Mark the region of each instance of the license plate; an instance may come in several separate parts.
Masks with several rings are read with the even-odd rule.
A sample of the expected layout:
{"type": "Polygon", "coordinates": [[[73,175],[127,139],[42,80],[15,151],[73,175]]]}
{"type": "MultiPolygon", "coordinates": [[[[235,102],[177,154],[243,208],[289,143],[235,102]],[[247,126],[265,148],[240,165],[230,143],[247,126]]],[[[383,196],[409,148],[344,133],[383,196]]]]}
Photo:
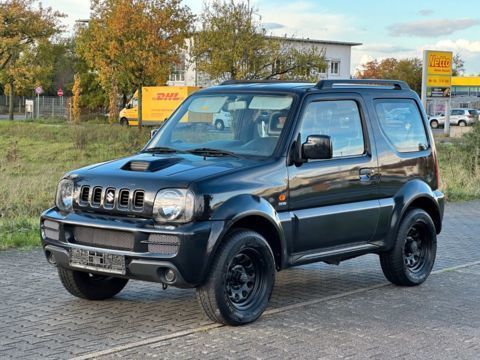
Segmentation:
{"type": "Polygon", "coordinates": [[[69,263],[71,267],[107,273],[124,275],[126,274],[125,257],[121,255],[112,254],[95,251],[91,251],[82,249],[70,249],[69,263]]]}

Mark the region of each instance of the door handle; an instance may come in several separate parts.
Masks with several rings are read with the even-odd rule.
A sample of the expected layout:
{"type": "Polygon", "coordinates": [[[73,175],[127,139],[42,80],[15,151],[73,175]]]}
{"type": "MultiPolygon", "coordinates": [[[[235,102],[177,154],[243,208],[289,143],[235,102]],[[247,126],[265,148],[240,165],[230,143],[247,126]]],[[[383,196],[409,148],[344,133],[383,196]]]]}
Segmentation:
{"type": "Polygon", "coordinates": [[[377,172],[376,171],[374,168],[363,168],[359,170],[359,178],[361,182],[371,182],[373,177],[375,176],[377,172]]]}

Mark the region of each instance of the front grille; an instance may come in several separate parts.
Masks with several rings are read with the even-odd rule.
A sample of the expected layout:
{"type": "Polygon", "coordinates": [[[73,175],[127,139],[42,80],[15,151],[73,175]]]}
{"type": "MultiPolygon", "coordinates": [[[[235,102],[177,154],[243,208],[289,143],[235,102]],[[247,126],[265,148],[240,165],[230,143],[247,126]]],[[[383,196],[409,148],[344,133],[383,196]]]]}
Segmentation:
{"type": "Polygon", "coordinates": [[[75,243],[90,246],[113,249],[128,250],[133,250],[134,244],[134,234],[129,232],[99,229],[81,226],[75,226],[73,231],[74,235],[75,243]]]}
{"type": "Polygon", "coordinates": [[[128,207],[129,199],[129,190],[123,189],[120,192],[119,201],[119,205],[122,207],[128,207]]]}
{"type": "Polygon", "coordinates": [[[138,208],[143,208],[144,202],[144,192],[140,190],[136,190],[134,194],[133,204],[135,208],[140,209],[138,208]]]}
{"type": "Polygon", "coordinates": [[[84,186],[81,188],[80,201],[84,203],[88,203],[89,199],[90,188],[88,186],[84,186]]]}
{"type": "Polygon", "coordinates": [[[87,185],[81,187],[78,200],[78,205],[81,207],[85,207],[89,206],[95,208],[102,208],[108,210],[117,209],[123,211],[128,211],[141,212],[144,210],[145,202],[145,191],[141,189],[136,189],[132,190],[123,188],[119,190],[111,187],[104,188],[97,186],[92,187],[87,185]]]}
{"type": "Polygon", "coordinates": [[[180,241],[178,237],[174,235],[160,234],[151,234],[146,242],[148,245],[148,252],[156,253],[164,255],[176,255],[178,252],[180,244],[180,241]]]}
{"type": "Polygon", "coordinates": [[[100,187],[96,187],[93,189],[92,202],[92,206],[99,206],[101,202],[102,192],[102,188],[100,187]]]}

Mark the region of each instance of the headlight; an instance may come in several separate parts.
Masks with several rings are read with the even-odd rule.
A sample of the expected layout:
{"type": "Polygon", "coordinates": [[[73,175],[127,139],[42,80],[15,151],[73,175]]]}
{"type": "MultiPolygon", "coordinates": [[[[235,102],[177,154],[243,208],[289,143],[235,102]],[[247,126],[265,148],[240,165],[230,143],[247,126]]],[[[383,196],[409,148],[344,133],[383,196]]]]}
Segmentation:
{"type": "Polygon", "coordinates": [[[158,192],[155,199],[153,210],[154,219],[158,222],[174,222],[185,223],[191,221],[195,212],[195,197],[193,193],[186,189],[163,189],[158,192]]]}
{"type": "Polygon", "coordinates": [[[57,207],[62,211],[68,211],[66,212],[72,211],[73,207],[74,184],[72,180],[64,179],[59,182],[57,190],[56,203],[57,207]]]}

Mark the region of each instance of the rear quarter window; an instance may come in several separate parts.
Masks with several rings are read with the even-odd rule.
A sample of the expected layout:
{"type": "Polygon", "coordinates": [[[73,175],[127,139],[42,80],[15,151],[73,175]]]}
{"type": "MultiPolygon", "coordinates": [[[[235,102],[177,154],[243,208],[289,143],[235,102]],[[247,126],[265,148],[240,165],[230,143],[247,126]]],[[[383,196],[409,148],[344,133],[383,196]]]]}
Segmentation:
{"type": "Polygon", "coordinates": [[[375,101],[375,107],[378,119],[383,132],[394,147],[400,152],[414,152],[424,150],[429,147],[428,139],[419,109],[415,101],[408,99],[386,99],[375,101]]]}

